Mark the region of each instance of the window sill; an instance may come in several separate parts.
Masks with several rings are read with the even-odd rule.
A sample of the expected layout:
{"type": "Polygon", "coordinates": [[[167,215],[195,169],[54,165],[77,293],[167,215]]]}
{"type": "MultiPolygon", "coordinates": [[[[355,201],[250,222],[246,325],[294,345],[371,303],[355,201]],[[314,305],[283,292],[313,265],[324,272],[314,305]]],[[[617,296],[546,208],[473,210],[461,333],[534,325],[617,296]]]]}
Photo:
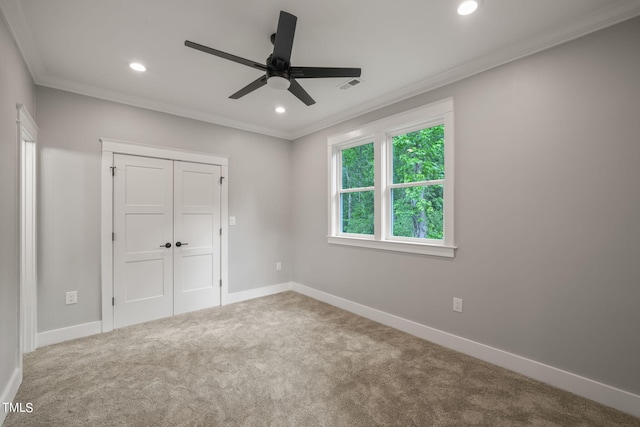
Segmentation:
{"type": "Polygon", "coordinates": [[[421,243],[394,241],[384,241],[361,238],[338,236],[327,236],[328,244],[334,244],[361,247],[365,248],[392,251],[444,257],[450,258],[454,258],[456,247],[450,246],[421,243]]]}

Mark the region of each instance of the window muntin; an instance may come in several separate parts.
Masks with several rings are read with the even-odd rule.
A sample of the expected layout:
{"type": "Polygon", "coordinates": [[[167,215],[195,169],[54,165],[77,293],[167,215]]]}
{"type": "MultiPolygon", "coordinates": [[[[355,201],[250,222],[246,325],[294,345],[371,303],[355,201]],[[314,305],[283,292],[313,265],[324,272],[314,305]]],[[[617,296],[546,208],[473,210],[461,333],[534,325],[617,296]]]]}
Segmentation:
{"type": "Polygon", "coordinates": [[[454,139],[453,116],[453,100],[449,98],[432,104],[392,116],[328,138],[329,170],[329,232],[328,243],[448,257],[455,256],[453,218],[454,139]],[[370,174],[373,165],[373,186],[370,174]]]}

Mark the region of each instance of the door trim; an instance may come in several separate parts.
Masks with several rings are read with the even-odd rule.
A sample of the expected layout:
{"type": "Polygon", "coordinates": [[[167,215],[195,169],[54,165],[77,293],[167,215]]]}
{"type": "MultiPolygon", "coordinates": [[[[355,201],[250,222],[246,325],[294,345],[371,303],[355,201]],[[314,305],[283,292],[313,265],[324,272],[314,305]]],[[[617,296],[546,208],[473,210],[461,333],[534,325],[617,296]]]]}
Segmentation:
{"type": "Polygon", "coordinates": [[[101,161],[101,283],[102,333],[113,331],[114,324],[112,300],[113,296],[113,246],[112,242],[113,222],[113,185],[112,170],[114,154],[124,154],[216,165],[221,167],[222,184],[221,191],[221,225],[222,229],[221,250],[221,276],[222,280],[221,295],[221,303],[226,304],[229,299],[228,294],[228,162],[228,156],[155,146],[104,138],[100,138],[102,156],[101,161]]]}
{"type": "Polygon", "coordinates": [[[37,148],[38,128],[34,120],[24,105],[17,104],[18,139],[20,158],[20,279],[19,297],[20,301],[19,335],[20,367],[22,366],[22,354],[34,351],[37,346],[37,205],[37,148]]]}

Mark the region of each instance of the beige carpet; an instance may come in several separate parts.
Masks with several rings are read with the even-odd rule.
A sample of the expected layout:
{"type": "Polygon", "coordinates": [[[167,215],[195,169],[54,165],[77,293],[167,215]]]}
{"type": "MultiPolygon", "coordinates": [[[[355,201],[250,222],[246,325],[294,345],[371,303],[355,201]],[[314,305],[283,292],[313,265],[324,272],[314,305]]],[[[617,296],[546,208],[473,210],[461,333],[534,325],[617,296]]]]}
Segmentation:
{"type": "Polygon", "coordinates": [[[611,409],[357,316],[293,292],[276,295],[121,329],[113,332],[41,348],[25,357],[24,378],[15,402],[33,403],[34,413],[9,414],[4,426],[373,426],[379,425],[414,426],[455,426],[474,425],[497,426],[640,426],[640,420],[611,409]]]}

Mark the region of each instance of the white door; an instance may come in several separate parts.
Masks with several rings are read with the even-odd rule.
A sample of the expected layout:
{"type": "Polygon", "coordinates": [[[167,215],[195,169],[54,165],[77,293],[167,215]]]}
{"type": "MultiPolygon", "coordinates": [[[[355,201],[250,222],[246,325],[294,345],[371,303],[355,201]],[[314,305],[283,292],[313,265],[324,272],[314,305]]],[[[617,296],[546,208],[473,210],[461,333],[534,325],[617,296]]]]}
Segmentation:
{"type": "Polygon", "coordinates": [[[114,181],[114,231],[115,235],[114,248],[114,327],[117,328],[173,315],[173,161],[167,160],[115,154],[114,159],[115,172],[114,181]]]}
{"type": "Polygon", "coordinates": [[[114,328],[120,327],[214,306],[220,304],[221,257],[220,186],[221,166],[115,154],[114,159],[114,277],[114,328]]]}
{"type": "Polygon", "coordinates": [[[220,182],[221,170],[220,166],[175,161],[174,166],[174,287],[174,314],[178,314],[220,305],[220,225],[220,182]]]}

